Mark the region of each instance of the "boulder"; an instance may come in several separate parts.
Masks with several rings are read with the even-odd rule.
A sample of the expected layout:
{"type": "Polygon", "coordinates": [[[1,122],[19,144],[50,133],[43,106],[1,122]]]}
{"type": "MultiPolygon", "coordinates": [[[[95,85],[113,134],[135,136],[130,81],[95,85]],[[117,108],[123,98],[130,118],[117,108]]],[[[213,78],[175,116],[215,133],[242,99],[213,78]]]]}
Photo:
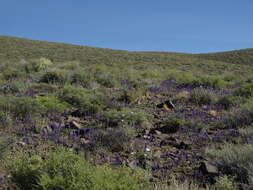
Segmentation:
{"type": "Polygon", "coordinates": [[[201,161],[200,169],[202,172],[202,173],[207,175],[208,174],[214,175],[218,175],[218,169],[216,165],[215,165],[210,161],[203,161],[202,163],[201,161]]]}

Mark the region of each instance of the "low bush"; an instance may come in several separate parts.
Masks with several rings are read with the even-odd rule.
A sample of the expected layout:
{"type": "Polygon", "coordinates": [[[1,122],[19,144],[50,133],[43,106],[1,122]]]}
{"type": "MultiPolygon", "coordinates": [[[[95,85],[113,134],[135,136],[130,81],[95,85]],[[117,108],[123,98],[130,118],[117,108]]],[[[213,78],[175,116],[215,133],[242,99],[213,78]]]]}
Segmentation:
{"type": "Polygon", "coordinates": [[[41,105],[34,99],[30,97],[22,97],[8,96],[4,96],[6,97],[1,96],[0,99],[0,109],[1,109],[13,116],[14,118],[22,120],[28,117],[31,118],[32,118],[39,115],[41,113],[42,109],[41,105]]]}
{"type": "Polygon", "coordinates": [[[227,144],[223,146],[221,150],[213,149],[208,149],[206,150],[206,154],[216,163],[221,173],[222,173],[229,176],[234,176],[236,181],[242,183],[251,184],[252,186],[253,182],[253,168],[252,164],[253,160],[252,153],[253,155],[253,145],[251,144],[241,145],[227,144]]]}
{"type": "Polygon", "coordinates": [[[83,86],[88,86],[88,85],[91,80],[91,75],[88,73],[83,71],[81,72],[75,72],[71,75],[70,79],[71,77],[71,84],[77,84],[83,86]]]}
{"type": "Polygon", "coordinates": [[[105,99],[101,93],[97,91],[84,89],[85,88],[79,87],[65,86],[59,93],[59,98],[61,101],[66,102],[71,105],[75,108],[82,114],[93,114],[99,111],[100,111],[106,107],[106,103],[105,99]]]}
{"type": "Polygon", "coordinates": [[[118,93],[117,98],[120,101],[126,103],[134,103],[137,99],[142,97],[145,96],[146,90],[145,88],[141,87],[138,88],[130,90],[128,89],[123,89],[122,91],[118,93]]]}
{"type": "Polygon", "coordinates": [[[69,105],[66,103],[64,103],[60,102],[60,101],[57,97],[53,96],[41,96],[37,97],[37,100],[40,105],[42,109],[42,111],[41,112],[49,114],[57,113],[61,113],[68,109],[69,105]]]}
{"type": "Polygon", "coordinates": [[[118,128],[116,129],[112,128],[108,128],[104,130],[102,129],[100,129],[94,132],[93,137],[93,139],[96,145],[96,147],[101,147],[101,146],[112,152],[118,152],[125,151],[129,151],[130,144],[130,140],[135,136],[130,136],[130,135],[126,129],[127,128],[118,128]]]}
{"type": "Polygon", "coordinates": [[[17,67],[12,66],[8,66],[4,68],[3,67],[2,74],[5,80],[12,80],[22,76],[23,75],[22,71],[17,68],[17,67]]]}
{"type": "Polygon", "coordinates": [[[197,88],[190,92],[189,102],[190,100],[190,102],[200,106],[201,105],[208,105],[212,104],[215,100],[216,97],[215,97],[214,93],[211,92],[205,89],[201,88],[197,88]]]}
{"type": "Polygon", "coordinates": [[[248,81],[243,84],[235,91],[235,95],[242,96],[247,98],[252,96],[253,94],[253,80],[249,80],[251,81],[248,81]]]}
{"type": "Polygon", "coordinates": [[[250,125],[253,121],[253,110],[249,109],[241,109],[236,112],[233,112],[227,113],[224,115],[222,120],[218,122],[218,126],[220,126],[224,128],[232,129],[236,129],[245,126],[250,125]]]}
{"type": "Polygon", "coordinates": [[[236,101],[234,97],[235,96],[223,96],[221,97],[220,97],[216,103],[217,105],[222,107],[223,109],[227,110],[231,108],[235,105],[235,101],[236,101]]]}
{"type": "Polygon", "coordinates": [[[37,84],[33,84],[29,87],[28,88],[26,93],[29,94],[29,93],[37,95],[37,94],[41,95],[39,94],[45,94],[43,95],[48,94],[55,93],[57,90],[57,86],[51,84],[43,83],[39,83],[37,84]]]}
{"type": "Polygon", "coordinates": [[[234,185],[233,178],[229,177],[225,175],[225,176],[220,177],[216,178],[216,181],[214,185],[215,187],[215,189],[222,190],[220,189],[225,190],[235,190],[238,188],[234,185]]]}
{"type": "Polygon", "coordinates": [[[105,87],[110,88],[116,87],[118,85],[118,81],[116,80],[114,75],[112,73],[106,72],[102,72],[104,73],[101,73],[95,77],[95,80],[100,84],[105,87]]]}
{"type": "Polygon", "coordinates": [[[25,84],[22,82],[16,82],[12,81],[14,82],[10,82],[3,84],[0,88],[0,93],[5,94],[21,94],[25,92],[27,88],[26,84],[25,84]]]}
{"type": "Polygon", "coordinates": [[[25,64],[25,71],[28,73],[43,71],[49,68],[49,67],[53,65],[53,64],[49,59],[45,58],[41,57],[43,58],[35,59],[31,60],[30,62],[25,64]]]}
{"type": "Polygon", "coordinates": [[[59,189],[66,190],[84,190],[88,189],[91,190],[108,189],[112,190],[129,189],[133,190],[146,189],[150,189],[144,175],[134,172],[134,173],[129,169],[123,167],[116,170],[112,170],[107,166],[92,166],[80,156],[77,155],[72,152],[61,149],[50,153],[45,159],[38,155],[29,156],[22,154],[16,157],[13,161],[8,163],[12,182],[16,184],[21,190],[33,190],[37,189],[46,190],[59,189]]]}
{"type": "Polygon", "coordinates": [[[40,82],[52,84],[67,84],[65,83],[69,82],[69,76],[67,72],[65,71],[49,71],[47,72],[41,76],[40,80],[38,81],[40,82]]]}
{"type": "Polygon", "coordinates": [[[140,126],[147,122],[147,114],[142,110],[127,108],[125,108],[121,110],[111,110],[104,112],[104,116],[106,119],[108,125],[111,126],[119,125],[120,123],[128,125],[133,126],[139,125],[140,126]]]}
{"type": "Polygon", "coordinates": [[[197,77],[190,74],[185,73],[181,75],[183,76],[178,77],[177,80],[181,86],[190,86],[196,88],[196,87],[211,88],[220,89],[227,85],[229,83],[225,81],[220,77],[216,76],[199,76],[197,77]]]}

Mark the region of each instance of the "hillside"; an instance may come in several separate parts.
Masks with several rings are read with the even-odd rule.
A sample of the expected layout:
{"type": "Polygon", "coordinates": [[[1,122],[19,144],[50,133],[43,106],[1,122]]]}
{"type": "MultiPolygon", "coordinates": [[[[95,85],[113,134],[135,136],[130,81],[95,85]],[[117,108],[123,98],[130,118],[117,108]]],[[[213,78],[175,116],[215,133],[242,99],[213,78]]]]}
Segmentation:
{"type": "Polygon", "coordinates": [[[211,60],[221,61],[224,62],[238,64],[238,65],[241,64],[253,65],[253,48],[249,48],[249,49],[238,50],[225,52],[211,53],[207,54],[203,54],[193,55],[195,56],[206,59],[211,60]]]}
{"type": "Polygon", "coordinates": [[[162,52],[133,52],[38,41],[2,36],[0,40],[0,189],[10,189],[25,190],[42,189],[49,190],[53,189],[80,190],[84,189],[133,190],[149,189],[182,190],[218,189],[237,190],[243,188],[249,189],[253,187],[252,155],[253,151],[253,80],[252,49],[208,54],[189,54],[162,52]]]}
{"type": "Polygon", "coordinates": [[[121,62],[124,60],[129,59],[132,61],[146,61],[151,62],[155,59],[157,61],[162,62],[167,60],[174,56],[189,57],[194,57],[204,59],[217,61],[238,64],[245,64],[252,65],[253,61],[253,49],[248,49],[225,52],[212,53],[204,54],[185,54],[179,53],[157,52],[134,52],[115,50],[83,46],[60,43],[47,42],[11,37],[4,36],[0,36],[0,58],[2,61],[7,60],[15,60],[35,58],[42,57],[46,57],[53,61],[71,61],[76,60],[85,62],[90,63],[96,63],[105,61],[110,58],[110,61],[121,62]]]}

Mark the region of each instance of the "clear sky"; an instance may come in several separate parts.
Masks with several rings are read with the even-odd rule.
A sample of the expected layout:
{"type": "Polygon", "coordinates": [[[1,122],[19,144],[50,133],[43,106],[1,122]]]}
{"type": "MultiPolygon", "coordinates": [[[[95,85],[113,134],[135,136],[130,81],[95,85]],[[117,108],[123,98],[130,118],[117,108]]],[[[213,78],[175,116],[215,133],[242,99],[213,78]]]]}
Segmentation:
{"type": "Polygon", "coordinates": [[[184,52],[194,53],[197,52],[211,52],[247,48],[253,48],[253,0],[0,0],[0,35],[4,35],[22,37],[39,40],[62,42],[91,46],[136,51],[161,51],[184,52]]]}

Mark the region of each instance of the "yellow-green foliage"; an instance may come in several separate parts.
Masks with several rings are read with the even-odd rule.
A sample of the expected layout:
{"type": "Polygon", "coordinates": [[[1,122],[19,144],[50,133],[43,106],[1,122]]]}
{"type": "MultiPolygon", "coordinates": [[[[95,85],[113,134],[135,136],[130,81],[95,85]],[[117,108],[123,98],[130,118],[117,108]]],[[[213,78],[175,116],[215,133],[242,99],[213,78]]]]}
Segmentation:
{"type": "Polygon", "coordinates": [[[225,175],[225,176],[217,178],[216,177],[216,182],[214,186],[215,186],[216,189],[221,190],[219,189],[226,190],[237,190],[237,187],[234,185],[233,178],[229,177],[225,175]]]}
{"type": "Polygon", "coordinates": [[[59,113],[63,112],[63,111],[68,109],[69,105],[67,103],[63,103],[59,101],[57,97],[53,96],[41,96],[37,97],[38,104],[39,103],[41,106],[42,112],[49,113],[59,113]]]}
{"type": "Polygon", "coordinates": [[[63,102],[65,102],[71,105],[75,108],[79,108],[77,109],[81,112],[79,113],[86,114],[95,113],[102,110],[106,105],[105,99],[103,96],[103,94],[97,91],[85,89],[81,87],[65,86],[59,93],[59,99],[63,102]]]}
{"type": "Polygon", "coordinates": [[[145,111],[141,110],[128,108],[125,108],[121,110],[111,110],[104,112],[104,115],[109,122],[120,123],[127,124],[131,126],[139,125],[140,126],[146,122],[147,122],[147,115],[145,111]]]}
{"type": "Polygon", "coordinates": [[[7,164],[10,171],[12,183],[16,184],[21,190],[53,190],[51,189],[64,190],[102,190],[106,189],[111,190],[133,190],[150,189],[147,180],[143,174],[137,172],[133,172],[129,168],[121,167],[115,170],[112,169],[107,166],[93,166],[84,160],[82,156],[77,155],[72,152],[62,149],[50,152],[44,160],[40,155],[35,155],[29,156],[22,153],[17,155],[9,160],[7,164]]]}
{"type": "Polygon", "coordinates": [[[43,57],[42,57],[38,59],[34,59],[29,62],[25,64],[25,69],[27,73],[36,72],[43,71],[47,69],[54,64],[48,59],[43,57]]]}

